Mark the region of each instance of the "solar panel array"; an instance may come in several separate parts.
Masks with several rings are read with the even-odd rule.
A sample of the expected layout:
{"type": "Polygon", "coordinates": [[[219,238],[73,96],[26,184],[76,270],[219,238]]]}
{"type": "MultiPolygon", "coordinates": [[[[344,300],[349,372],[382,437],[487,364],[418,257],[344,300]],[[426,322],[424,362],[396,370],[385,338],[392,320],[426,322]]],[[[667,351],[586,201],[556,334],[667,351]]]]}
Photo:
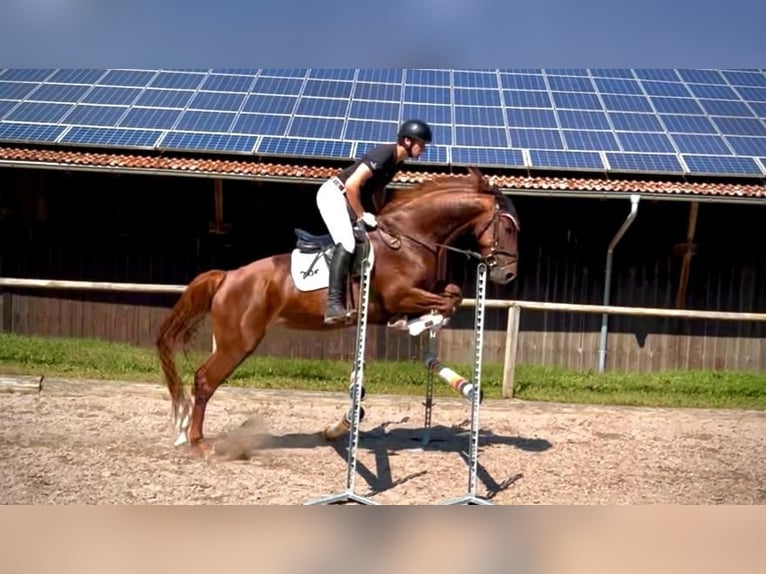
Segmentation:
{"type": "Polygon", "coordinates": [[[353,158],[380,142],[393,142],[400,121],[418,117],[433,125],[434,139],[420,163],[595,171],[754,176],[766,175],[766,70],[638,69],[521,69],[515,70],[379,69],[133,70],[113,69],[1,69],[0,74],[0,141],[128,149],[175,150],[305,158],[353,158]]]}

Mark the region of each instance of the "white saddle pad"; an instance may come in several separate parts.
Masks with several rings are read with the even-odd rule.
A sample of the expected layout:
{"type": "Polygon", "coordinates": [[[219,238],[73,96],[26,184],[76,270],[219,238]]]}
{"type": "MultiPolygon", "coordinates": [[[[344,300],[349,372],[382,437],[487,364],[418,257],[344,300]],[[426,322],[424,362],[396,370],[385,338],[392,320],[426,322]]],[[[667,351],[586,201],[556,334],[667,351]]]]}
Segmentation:
{"type": "MultiPolygon", "coordinates": [[[[322,252],[310,253],[304,253],[297,249],[293,249],[291,253],[291,276],[296,288],[300,291],[312,291],[327,288],[329,284],[329,273],[328,260],[331,258],[333,247],[330,247],[322,252]]],[[[374,262],[375,258],[374,251],[370,243],[370,265],[374,267],[374,262]]]]}

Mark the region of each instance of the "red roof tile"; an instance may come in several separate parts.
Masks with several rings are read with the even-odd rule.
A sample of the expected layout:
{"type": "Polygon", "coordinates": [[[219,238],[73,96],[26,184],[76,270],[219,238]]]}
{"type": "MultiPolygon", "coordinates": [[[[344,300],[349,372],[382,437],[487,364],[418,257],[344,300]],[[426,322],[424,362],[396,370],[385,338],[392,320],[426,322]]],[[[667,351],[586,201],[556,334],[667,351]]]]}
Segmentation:
{"type": "MultiPolygon", "coordinates": [[[[338,167],[301,165],[265,162],[255,159],[242,160],[129,154],[72,150],[7,147],[0,145],[0,166],[18,164],[48,166],[112,170],[137,171],[147,170],[186,173],[224,177],[231,176],[258,179],[280,178],[302,180],[322,180],[337,172],[338,167]]],[[[540,192],[605,193],[645,193],[663,196],[700,196],[733,198],[766,199],[766,178],[762,178],[759,183],[687,181],[661,181],[638,177],[631,179],[596,178],[583,176],[559,177],[516,175],[491,175],[491,182],[503,189],[540,192]]],[[[405,184],[418,182],[438,174],[425,171],[405,171],[398,174],[395,182],[405,184]]]]}

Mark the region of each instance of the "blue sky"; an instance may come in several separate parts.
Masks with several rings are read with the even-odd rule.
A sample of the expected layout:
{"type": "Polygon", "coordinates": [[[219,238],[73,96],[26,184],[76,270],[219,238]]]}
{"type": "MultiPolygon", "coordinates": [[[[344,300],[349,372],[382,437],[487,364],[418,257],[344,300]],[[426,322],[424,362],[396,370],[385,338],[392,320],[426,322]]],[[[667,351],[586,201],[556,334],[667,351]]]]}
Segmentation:
{"type": "Polygon", "coordinates": [[[387,0],[375,3],[346,0],[3,0],[0,4],[0,67],[44,66],[89,67],[117,67],[128,66],[197,68],[218,67],[715,67],[766,67],[766,2],[751,0],[643,0],[630,2],[593,0],[387,0]]]}

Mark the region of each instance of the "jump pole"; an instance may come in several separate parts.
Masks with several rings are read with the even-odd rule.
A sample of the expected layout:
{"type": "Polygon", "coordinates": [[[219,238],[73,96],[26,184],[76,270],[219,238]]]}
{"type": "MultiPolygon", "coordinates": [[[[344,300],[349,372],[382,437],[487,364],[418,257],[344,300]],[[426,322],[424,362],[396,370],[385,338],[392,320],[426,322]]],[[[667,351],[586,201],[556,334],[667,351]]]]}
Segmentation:
{"type": "Polygon", "coordinates": [[[305,505],[338,504],[353,502],[365,505],[378,505],[379,503],[356,493],[355,486],[357,455],[359,439],[360,414],[364,376],[364,366],[371,269],[369,259],[369,242],[365,242],[365,253],[362,263],[360,294],[360,307],[358,315],[354,365],[352,373],[352,405],[347,419],[349,423],[346,490],[309,501],[305,505]]]}
{"type": "MultiPolygon", "coordinates": [[[[483,393],[481,389],[481,378],[484,329],[484,316],[488,265],[482,260],[477,268],[473,366],[472,381],[473,385],[470,389],[471,407],[471,425],[468,450],[469,458],[468,490],[465,495],[458,498],[445,501],[441,504],[448,505],[493,505],[490,501],[476,495],[477,481],[479,438],[479,411],[483,393]]],[[[460,391],[465,396],[468,391],[468,387],[464,385],[460,391]]]]}

